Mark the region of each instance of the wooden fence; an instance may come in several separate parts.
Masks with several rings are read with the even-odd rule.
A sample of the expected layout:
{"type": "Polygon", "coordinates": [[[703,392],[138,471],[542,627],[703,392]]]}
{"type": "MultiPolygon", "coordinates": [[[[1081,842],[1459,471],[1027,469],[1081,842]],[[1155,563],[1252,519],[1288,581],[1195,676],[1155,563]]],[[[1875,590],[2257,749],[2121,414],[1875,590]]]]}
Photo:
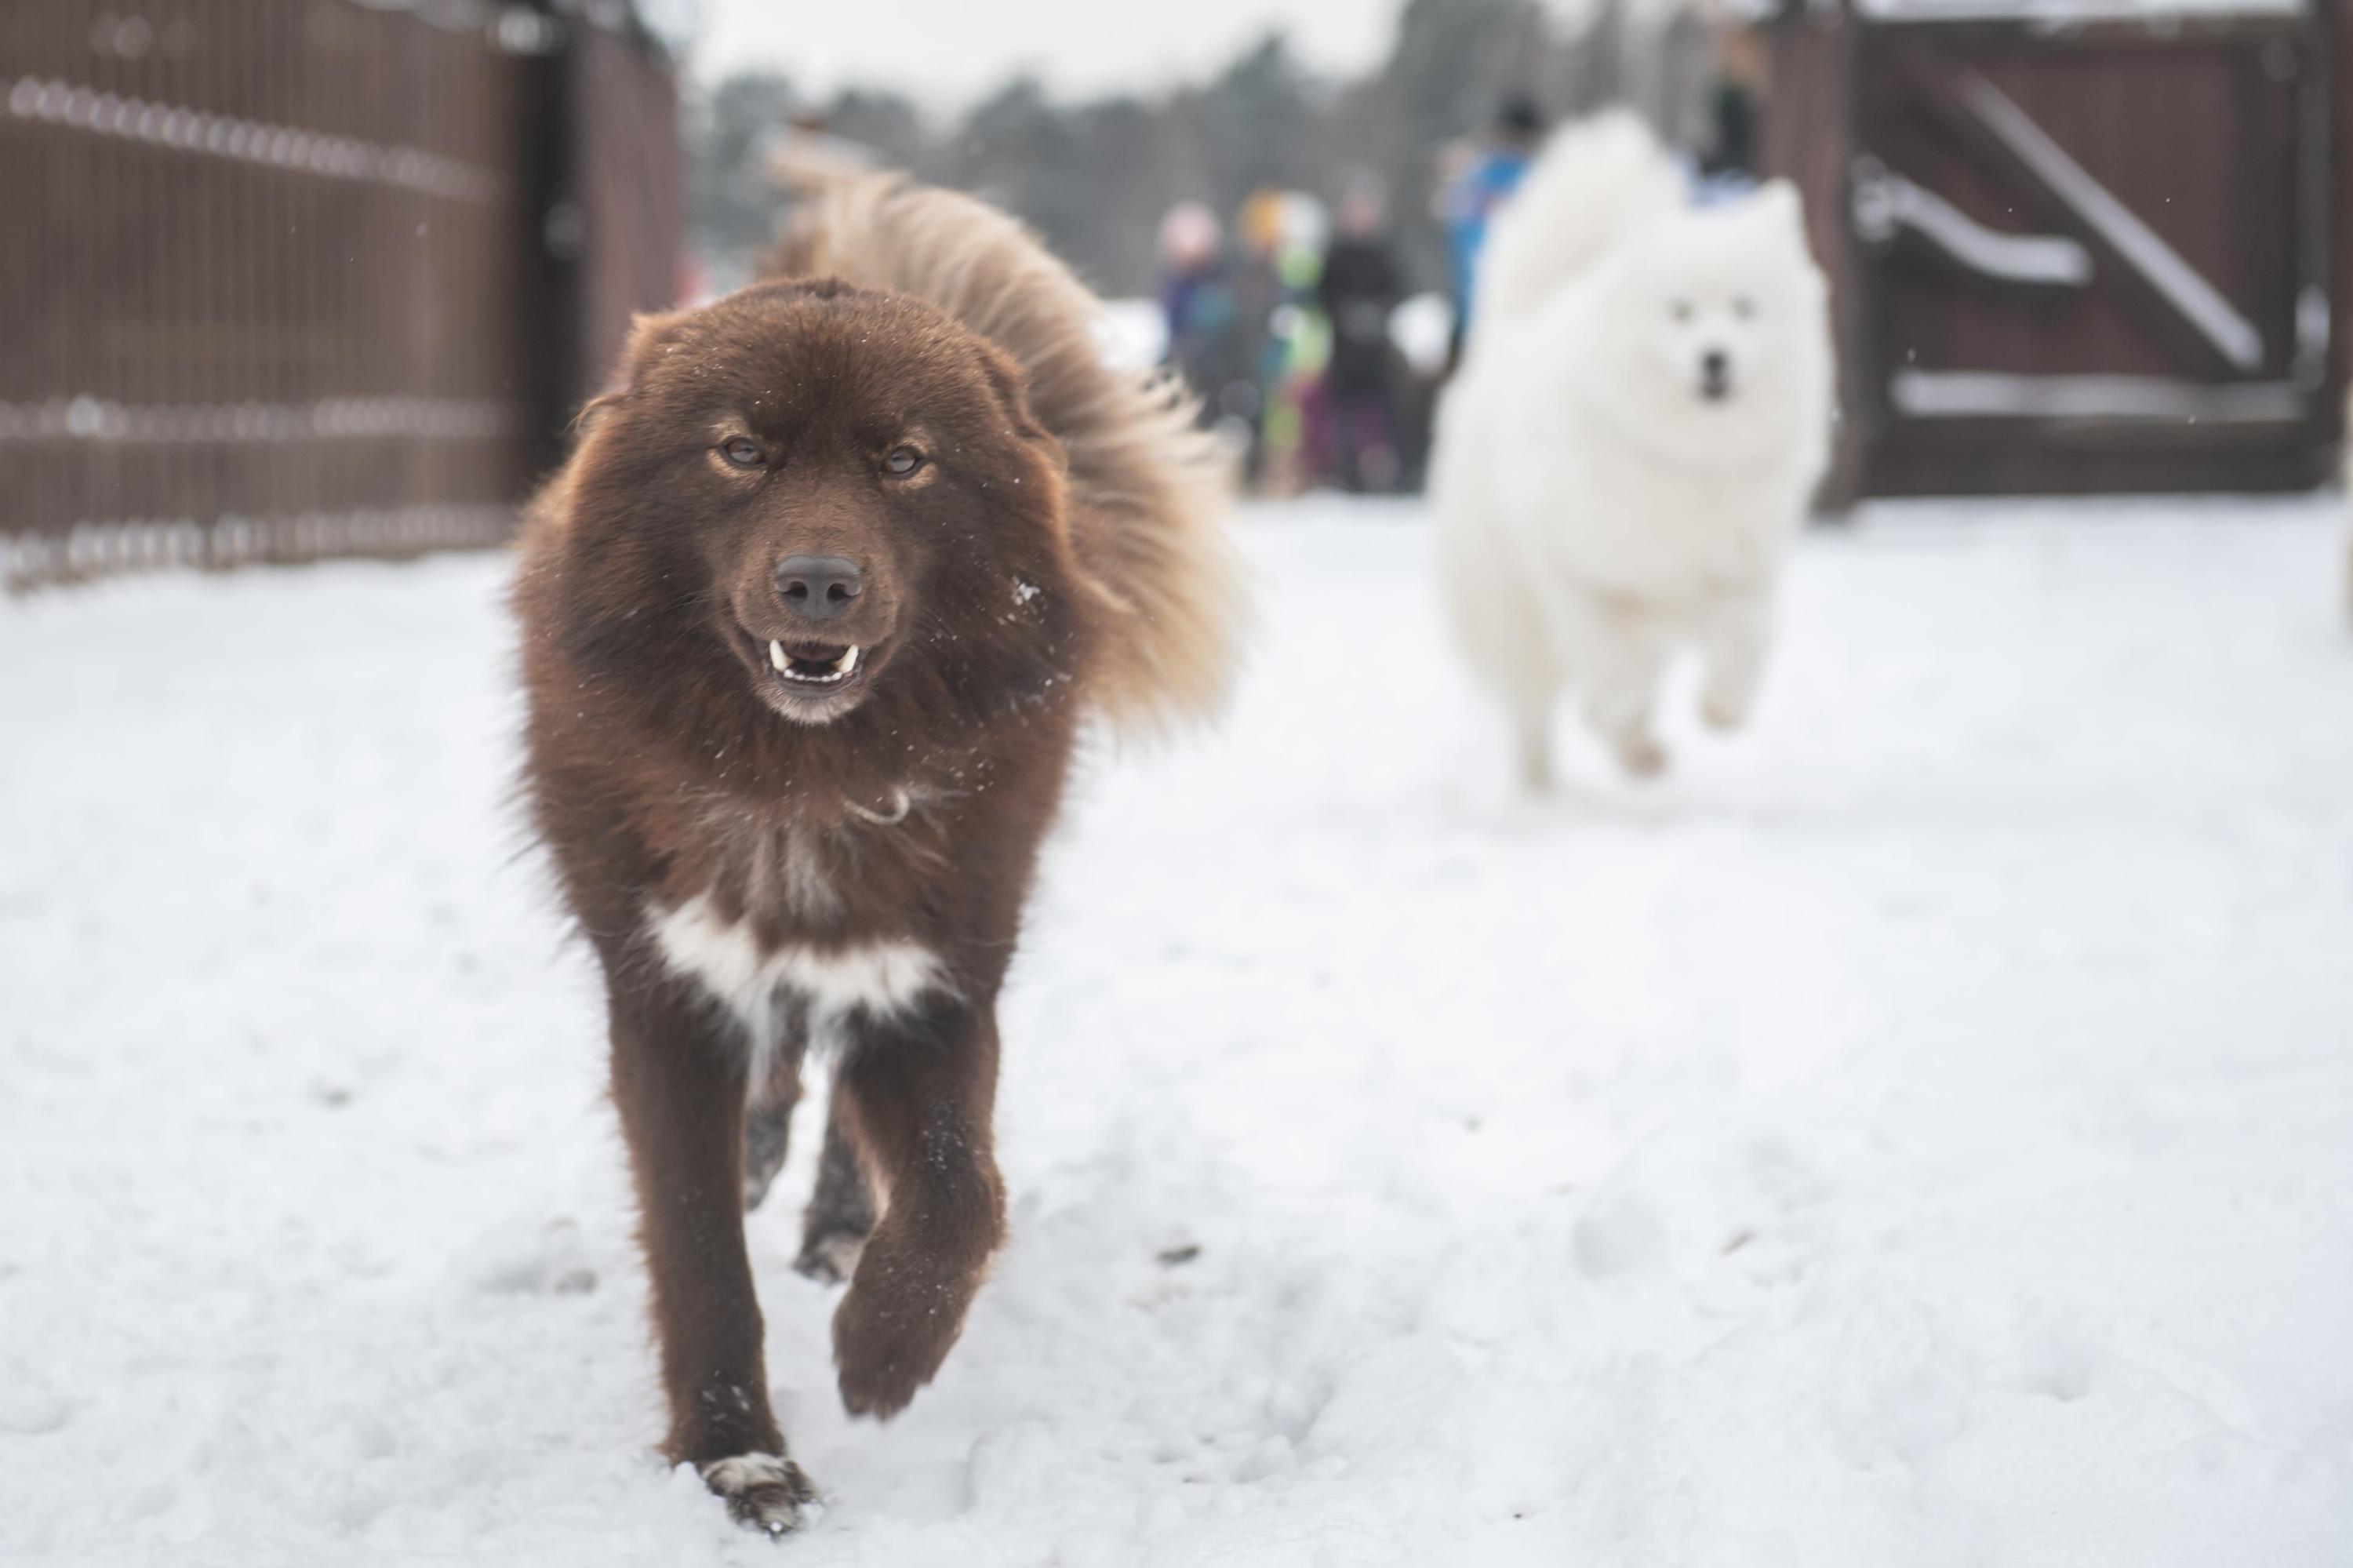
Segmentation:
{"type": "Polygon", "coordinates": [[[560,450],[561,430],[629,312],[670,302],[678,228],[675,104],[666,64],[638,38],[575,9],[454,0],[9,0],[0,21],[0,571],[14,587],[136,567],[402,554],[503,539],[517,499],[560,450]]]}

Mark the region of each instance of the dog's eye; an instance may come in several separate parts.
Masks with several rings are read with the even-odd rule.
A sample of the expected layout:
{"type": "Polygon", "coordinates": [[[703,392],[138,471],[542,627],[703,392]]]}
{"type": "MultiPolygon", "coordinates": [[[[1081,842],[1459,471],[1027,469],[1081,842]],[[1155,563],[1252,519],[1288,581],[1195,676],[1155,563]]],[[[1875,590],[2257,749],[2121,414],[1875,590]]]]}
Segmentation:
{"type": "Polygon", "coordinates": [[[726,461],[738,468],[750,469],[763,466],[764,457],[759,445],[748,438],[738,436],[723,442],[717,450],[726,461]]]}
{"type": "Polygon", "coordinates": [[[923,463],[923,455],[912,447],[902,445],[892,450],[884,460],[883,468],[892,477],[905,478],[915,472],[923,463]]]}
{"type": "Polygon", "coordinates": [[[1745,320],[1752,318],[1755,313],[1755,306],[1753,301],[1746,296],[1739,296],[1733,302],[1733,311],[1736,317],[1745,320]]]}
{"type": "Polygon", "coordinates": [[[1670,307],[1672,319],[1679,323],[1685,323],[1691,320],[1693,315],[1693,306],[1688,301],[1678,300],[1672,302],[1670,307]]]}

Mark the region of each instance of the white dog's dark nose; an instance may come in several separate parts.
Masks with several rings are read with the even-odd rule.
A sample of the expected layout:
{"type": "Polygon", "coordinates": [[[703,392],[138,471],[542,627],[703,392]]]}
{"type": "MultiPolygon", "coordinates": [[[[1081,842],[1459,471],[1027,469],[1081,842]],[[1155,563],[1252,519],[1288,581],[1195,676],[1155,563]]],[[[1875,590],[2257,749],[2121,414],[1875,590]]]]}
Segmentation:
{"type": "Polygon", "coordinates": [[[1700,364],[1702,377],[1701,388],[1703,395],[1712,400],[1719,399],[1727,395],[1731,388],[1730,359],[1726,353],[1720,349],[1709,349],[1703,355],[1700,364]]]}

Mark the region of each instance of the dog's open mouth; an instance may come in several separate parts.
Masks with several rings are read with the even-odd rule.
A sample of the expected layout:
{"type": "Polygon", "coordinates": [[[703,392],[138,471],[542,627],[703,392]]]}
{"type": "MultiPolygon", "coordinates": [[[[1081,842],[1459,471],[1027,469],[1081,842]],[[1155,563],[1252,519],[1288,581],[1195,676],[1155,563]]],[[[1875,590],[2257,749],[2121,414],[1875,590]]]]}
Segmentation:
{"type": "Polygon", "coordinates": [[[756,681],[765,702],[785,717],[805,724],[826,724],[857,707],[885,654],[877,644],[823,641],[802,639],[772,639],[741,627],[735,633],[739,655],[757,669],[756,681]]]}
{"type": "Polygon", "coordinates": [[[819,691],[846,684],[857,672],[861,650],[859,646],[771,640],[767,644],[767,654],[772,669],[791,687],[819,691]]]}

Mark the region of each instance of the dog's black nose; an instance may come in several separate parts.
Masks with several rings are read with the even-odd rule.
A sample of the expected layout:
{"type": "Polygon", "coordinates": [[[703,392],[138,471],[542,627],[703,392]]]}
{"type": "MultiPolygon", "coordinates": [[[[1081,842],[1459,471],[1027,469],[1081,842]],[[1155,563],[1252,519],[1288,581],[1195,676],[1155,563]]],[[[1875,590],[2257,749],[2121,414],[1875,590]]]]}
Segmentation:
{"type": "Polygon", "coordinates": [[[1704,398],[1710,401],[1720,401],[1729,397],[1732,388],[1729,356],[1722,349],[1709,349],[1704,353],[1700,363],[1702,375],[1698,391],[1704,398]]]}
{"type": "Polygon", "coordinates": [[[846,612],[863,590],[862,572],[853,562],[839,556],[793,556],[779,564],[776,576],[778,592],[787,607],[811,621],[829,620],[846,612]]]}

